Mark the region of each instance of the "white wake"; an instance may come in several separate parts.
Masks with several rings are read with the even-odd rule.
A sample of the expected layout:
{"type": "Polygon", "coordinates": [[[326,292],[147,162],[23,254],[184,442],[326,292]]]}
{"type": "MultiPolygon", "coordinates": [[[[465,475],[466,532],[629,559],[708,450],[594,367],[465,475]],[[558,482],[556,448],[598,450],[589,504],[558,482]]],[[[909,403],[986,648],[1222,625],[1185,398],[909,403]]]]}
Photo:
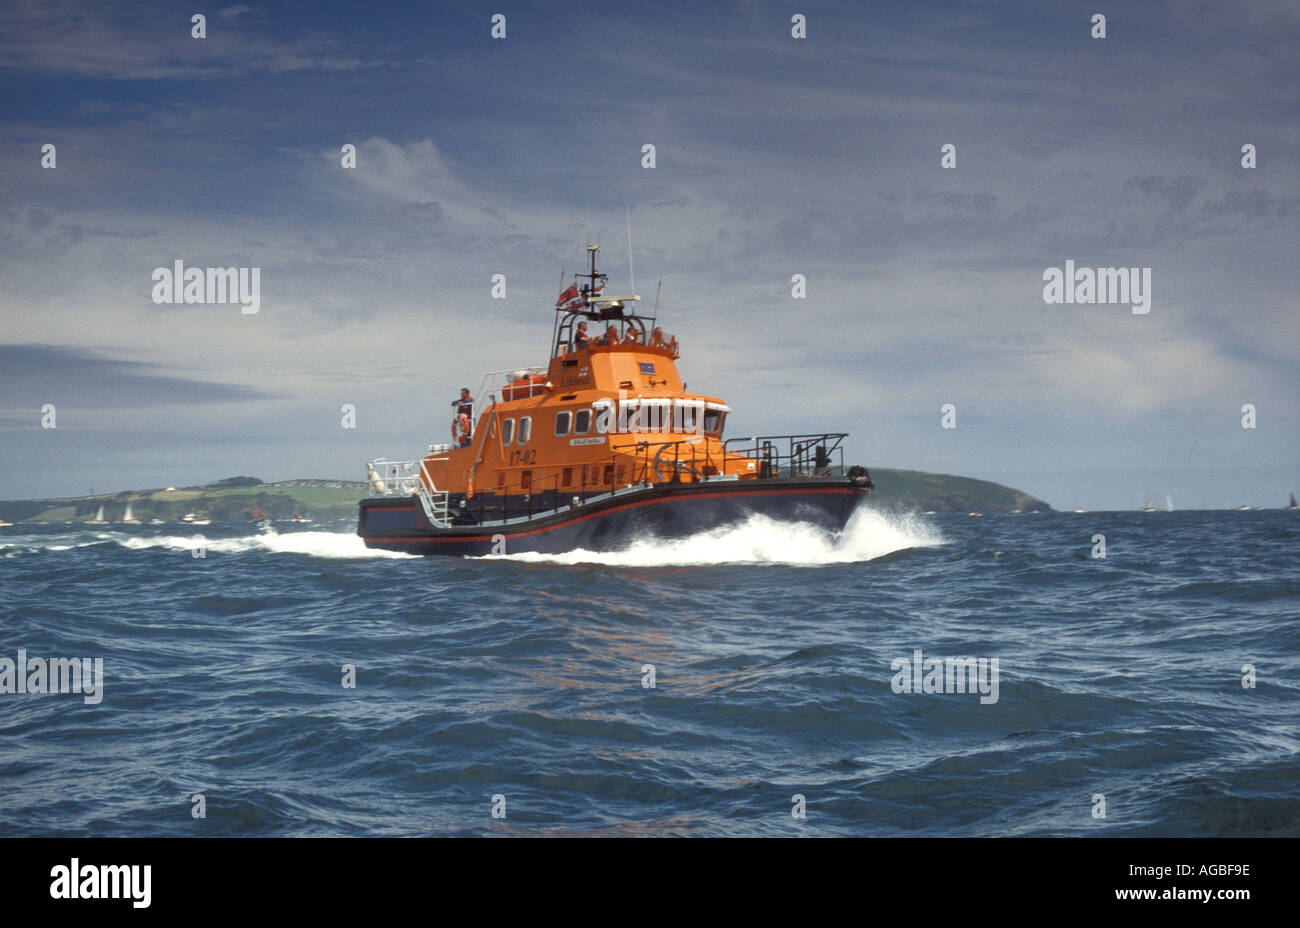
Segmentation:
{"type": "Polygon", "coordinates": [[[684,566],[726,564],[773,564],[811,566],[869,561],[901,550],[942,545],[948,543],[938,529],[917,515],[887,513],[860,508],[841,533],[832,533],[809,524],[780,522],[758,514],[740,523],[673,540],[645,539],[620,550],[601,552],[578,549],[560,554],[522,553],[498,556],[494,559],[563,564],[599,564],[631,567],[684,566]]]}
{"type": "Polygon", "coordinates": [[[413,557],[404,553],[366,548],[362,539],[351,533],[319,531],[292,532],[281,534],[272,529],[266,529],[254,534],[238,537],[208,537],[198,530],[192,535],[163,535],[151,536],[101,533],[102,540],[111,540],[124,547],[132,549],[162,548],[192,551],[201,543],[206,553],[241,553],[253,551],[288,554],[300,554],[325,558],[413,557]]]}
{"type": "MultiPolygon", "coordinates": [[[[811,566],[869,561],[902,550],[937,546],[948,543],[939,530],[919,515],[886,513],[860,507],[842,533],[832,533],[806,523],[785,523],[757,514],[740,523],[673,540],[646,538],[614,551],[575,550],[559,554],[522,553],[483,557],[478,559],[562,564],[597,564],[632,567],[682,566],[728,564],[776,564],[811,566]]],[[[420,557],[403,553],[365,547],[361,538],[351,532],[301,531],[282,533],[269,528],[238,537],[207,537],[200,529],[190,534],[146,535],[112,530],[39,537],[7,538],[0,551],[7,547],[62,551],[110,541],[129,549],[161,548],[192,553],[200,543],[207,553],[230,554],[260,551],[281,554],[298,554],[331,559],[420,557]]]]}
{"type": "Polygon", "coordinates": [[[366,548],[362,539],[351,532],[308,531],[279,533],[272,528],[237,537],[212,537],[204,534],[197,526],[192,534],[147,535],[130,532],[107,530],[51,535],[10,536],[0,541],[0,556],[27,551],[61,552],[110,542],[132,550],[158,548],[191,552],[201,545],[206,553],[224,553],[228,554],[261,551],[270,553],[299,554],[327,558],[350,558],[419,557],[398,552],[366,548]]]}

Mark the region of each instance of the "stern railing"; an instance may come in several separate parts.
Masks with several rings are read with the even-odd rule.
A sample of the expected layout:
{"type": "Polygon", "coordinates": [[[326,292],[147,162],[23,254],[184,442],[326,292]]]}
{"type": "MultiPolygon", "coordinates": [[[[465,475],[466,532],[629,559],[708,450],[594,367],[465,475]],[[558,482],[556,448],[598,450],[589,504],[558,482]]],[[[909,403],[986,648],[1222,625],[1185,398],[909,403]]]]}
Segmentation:
{"type": "Polygon", "coordinates": [[[429,521],[440,527],[446,527],[450,522],[448,492],[437,490],[425,467],[425,461],[396,462],[380,459],[367,463],[367,483],[371,491],[371,498],[397,498],[414,497],[418,499],[429,521]]]}

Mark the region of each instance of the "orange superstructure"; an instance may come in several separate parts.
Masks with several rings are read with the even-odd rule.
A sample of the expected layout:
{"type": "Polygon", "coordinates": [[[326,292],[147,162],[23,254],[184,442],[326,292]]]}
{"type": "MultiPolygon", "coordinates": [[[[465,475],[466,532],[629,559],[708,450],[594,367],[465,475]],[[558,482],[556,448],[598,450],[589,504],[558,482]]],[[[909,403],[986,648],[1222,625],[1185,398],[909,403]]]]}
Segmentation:
{"type": "Polygon", "coordinates": [[[479,410],[468,448],[439,446],[424,459],[424,475],[438,490],[471,494],[486,490],[507,494],[610,488],[640,483],[679,482],[726,474],[754,478],[758,466],[752,458],[725,452],[720,438],[728,409],[718,397],[685,392],[672,352],[663,348],[620,344],[561,351],[552,360],[545,374],[531,381],[527,375],[489,394],[479,410]]]}
{"type": "Polygon", "coordinates": [[[653,346],[658,329],[634,310],[639,296],[604,296],[605,276],[596,272],[597,246],[589,246],[591,266],[587,285],[558,310],[553,352],[547,369],[496,374],[507,378],[498,388],[485,379],[486,398],[480,402],[468,447],[435,446],[424,460],[421,474],[431,489],[472,497],[480,492],[515,495],[573,491],[579,493],[644,484],[692,482],[722,475],[753,479],[760,469],[754,458],[724,450],[721,438],[728,408],[720,398],[687,392],[676,366],[677,340],[660,337],[663,347],[653,346]],[[580,337],[578,322],[595,323],[601,334],[580,337]]]}

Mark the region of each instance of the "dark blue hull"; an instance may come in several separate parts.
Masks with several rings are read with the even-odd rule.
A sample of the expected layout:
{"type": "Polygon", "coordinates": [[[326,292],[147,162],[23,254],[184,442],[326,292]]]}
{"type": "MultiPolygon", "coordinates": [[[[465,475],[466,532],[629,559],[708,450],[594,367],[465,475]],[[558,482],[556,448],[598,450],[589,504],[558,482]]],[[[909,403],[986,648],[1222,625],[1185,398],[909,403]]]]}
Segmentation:
{"type": "Polygon", "coordinates": [[[799,478],[689,484],[663,484],[588,498],[579,505],[567,505],[509,521],[462,524],[439,528],[427,520],[415,499],[376,498],[361,501],[358,532],[368,547],[425,555],[475,556],[529,552],[560,553],[577,549],[596,551],[618,550],[644,538],[674,539],[741,521],[757,513],[779,521],[812,523],[834,531],[842,530],[869,488],[846,478],[799,478]]]}

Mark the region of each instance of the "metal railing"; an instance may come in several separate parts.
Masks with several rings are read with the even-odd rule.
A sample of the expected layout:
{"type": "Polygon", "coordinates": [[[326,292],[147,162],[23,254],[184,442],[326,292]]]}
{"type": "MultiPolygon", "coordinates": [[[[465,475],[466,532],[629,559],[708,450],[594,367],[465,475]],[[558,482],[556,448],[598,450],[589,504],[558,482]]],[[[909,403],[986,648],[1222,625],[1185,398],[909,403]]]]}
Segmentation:
{"type": "Polygon", "coordinates": [[[457,507],[450,507],[448,491],[437,491],[422,462],[393,462],[378,460],[367,465],[367,477],[374,497],[414,497],[420,500],[429,520],[440,527],[457,524],[498,525],[526,521],[532,517],[574,508],[589,501],[632,493],[655,484],[695,483],[738,480],[740,476],[764,479],[845,475],[842,444],[847,432],[728,439],[718,453],[712,443],[698,440],[640,441],[617,447],[608,457],[563,468],[517,468],[529,472],[528,487],[512,487],[513,493],[480,490],[471,497],[462,496],[457,507]],[[740,474],[726,472],[739,461],[747,464],[740,474]],[[569,470],[569,480],[561,484],[564,469],[569,470]],[[733,444],[750,446],[733,450],[733,444]]]}
{"type": "Polygon", "coordinates": [[[842,443],[849,433],[815,433],[811,434],[744,437],[731,438],[724,442],[724,451],[729,454],[736,454],[758,461],[758,478],[763,479],[779,477],[824,477],[845,475],[842,443]],[[733,443],[748,443],[749,447],[732,448],[733,443]]]}
{"type": "Polygon", "coordinates": [[[623,446],[610,457],[615,467],[625,466],[629,468],[627,483],[667,483],[696,482],[725,476],[727,456],[713,454],[707,441],[695,440],[671,440],[662,442],[640,441],[631,446],[623,446]],[[624,460],[621,466],[618,460],[620,456],[624,460]]]}
{"type": "MultiPolygon", "coordinates": [[[[522,377],[527,378],[537,374],[547,374],[548,368],[543,367],[533,367],[529,368],[518,368],[507,371],[493,371],[485,375],[475,396],[478,401],[475,405],[475,428],[481,418],[480,410],[485,411],[494,402],[500,402],[505,400],[504,390],[515,382],[512,378],[522,377]]],[[[536,384],[526,387],[527,396],[540,395],[546,392],[545,384],[536,384]]],[[[525,392],[520,387],[515,392],[525,392]]]]}
{"type": "Polygon", "coordinates": [[[449,492],[437,490],[422,461],[394,462],[379,459],[366,464],[367,482],[371,491],[371,498],[398,498],[413,497],[419,500],[428,519],[440,527],[450,524],[449,492]]]}

